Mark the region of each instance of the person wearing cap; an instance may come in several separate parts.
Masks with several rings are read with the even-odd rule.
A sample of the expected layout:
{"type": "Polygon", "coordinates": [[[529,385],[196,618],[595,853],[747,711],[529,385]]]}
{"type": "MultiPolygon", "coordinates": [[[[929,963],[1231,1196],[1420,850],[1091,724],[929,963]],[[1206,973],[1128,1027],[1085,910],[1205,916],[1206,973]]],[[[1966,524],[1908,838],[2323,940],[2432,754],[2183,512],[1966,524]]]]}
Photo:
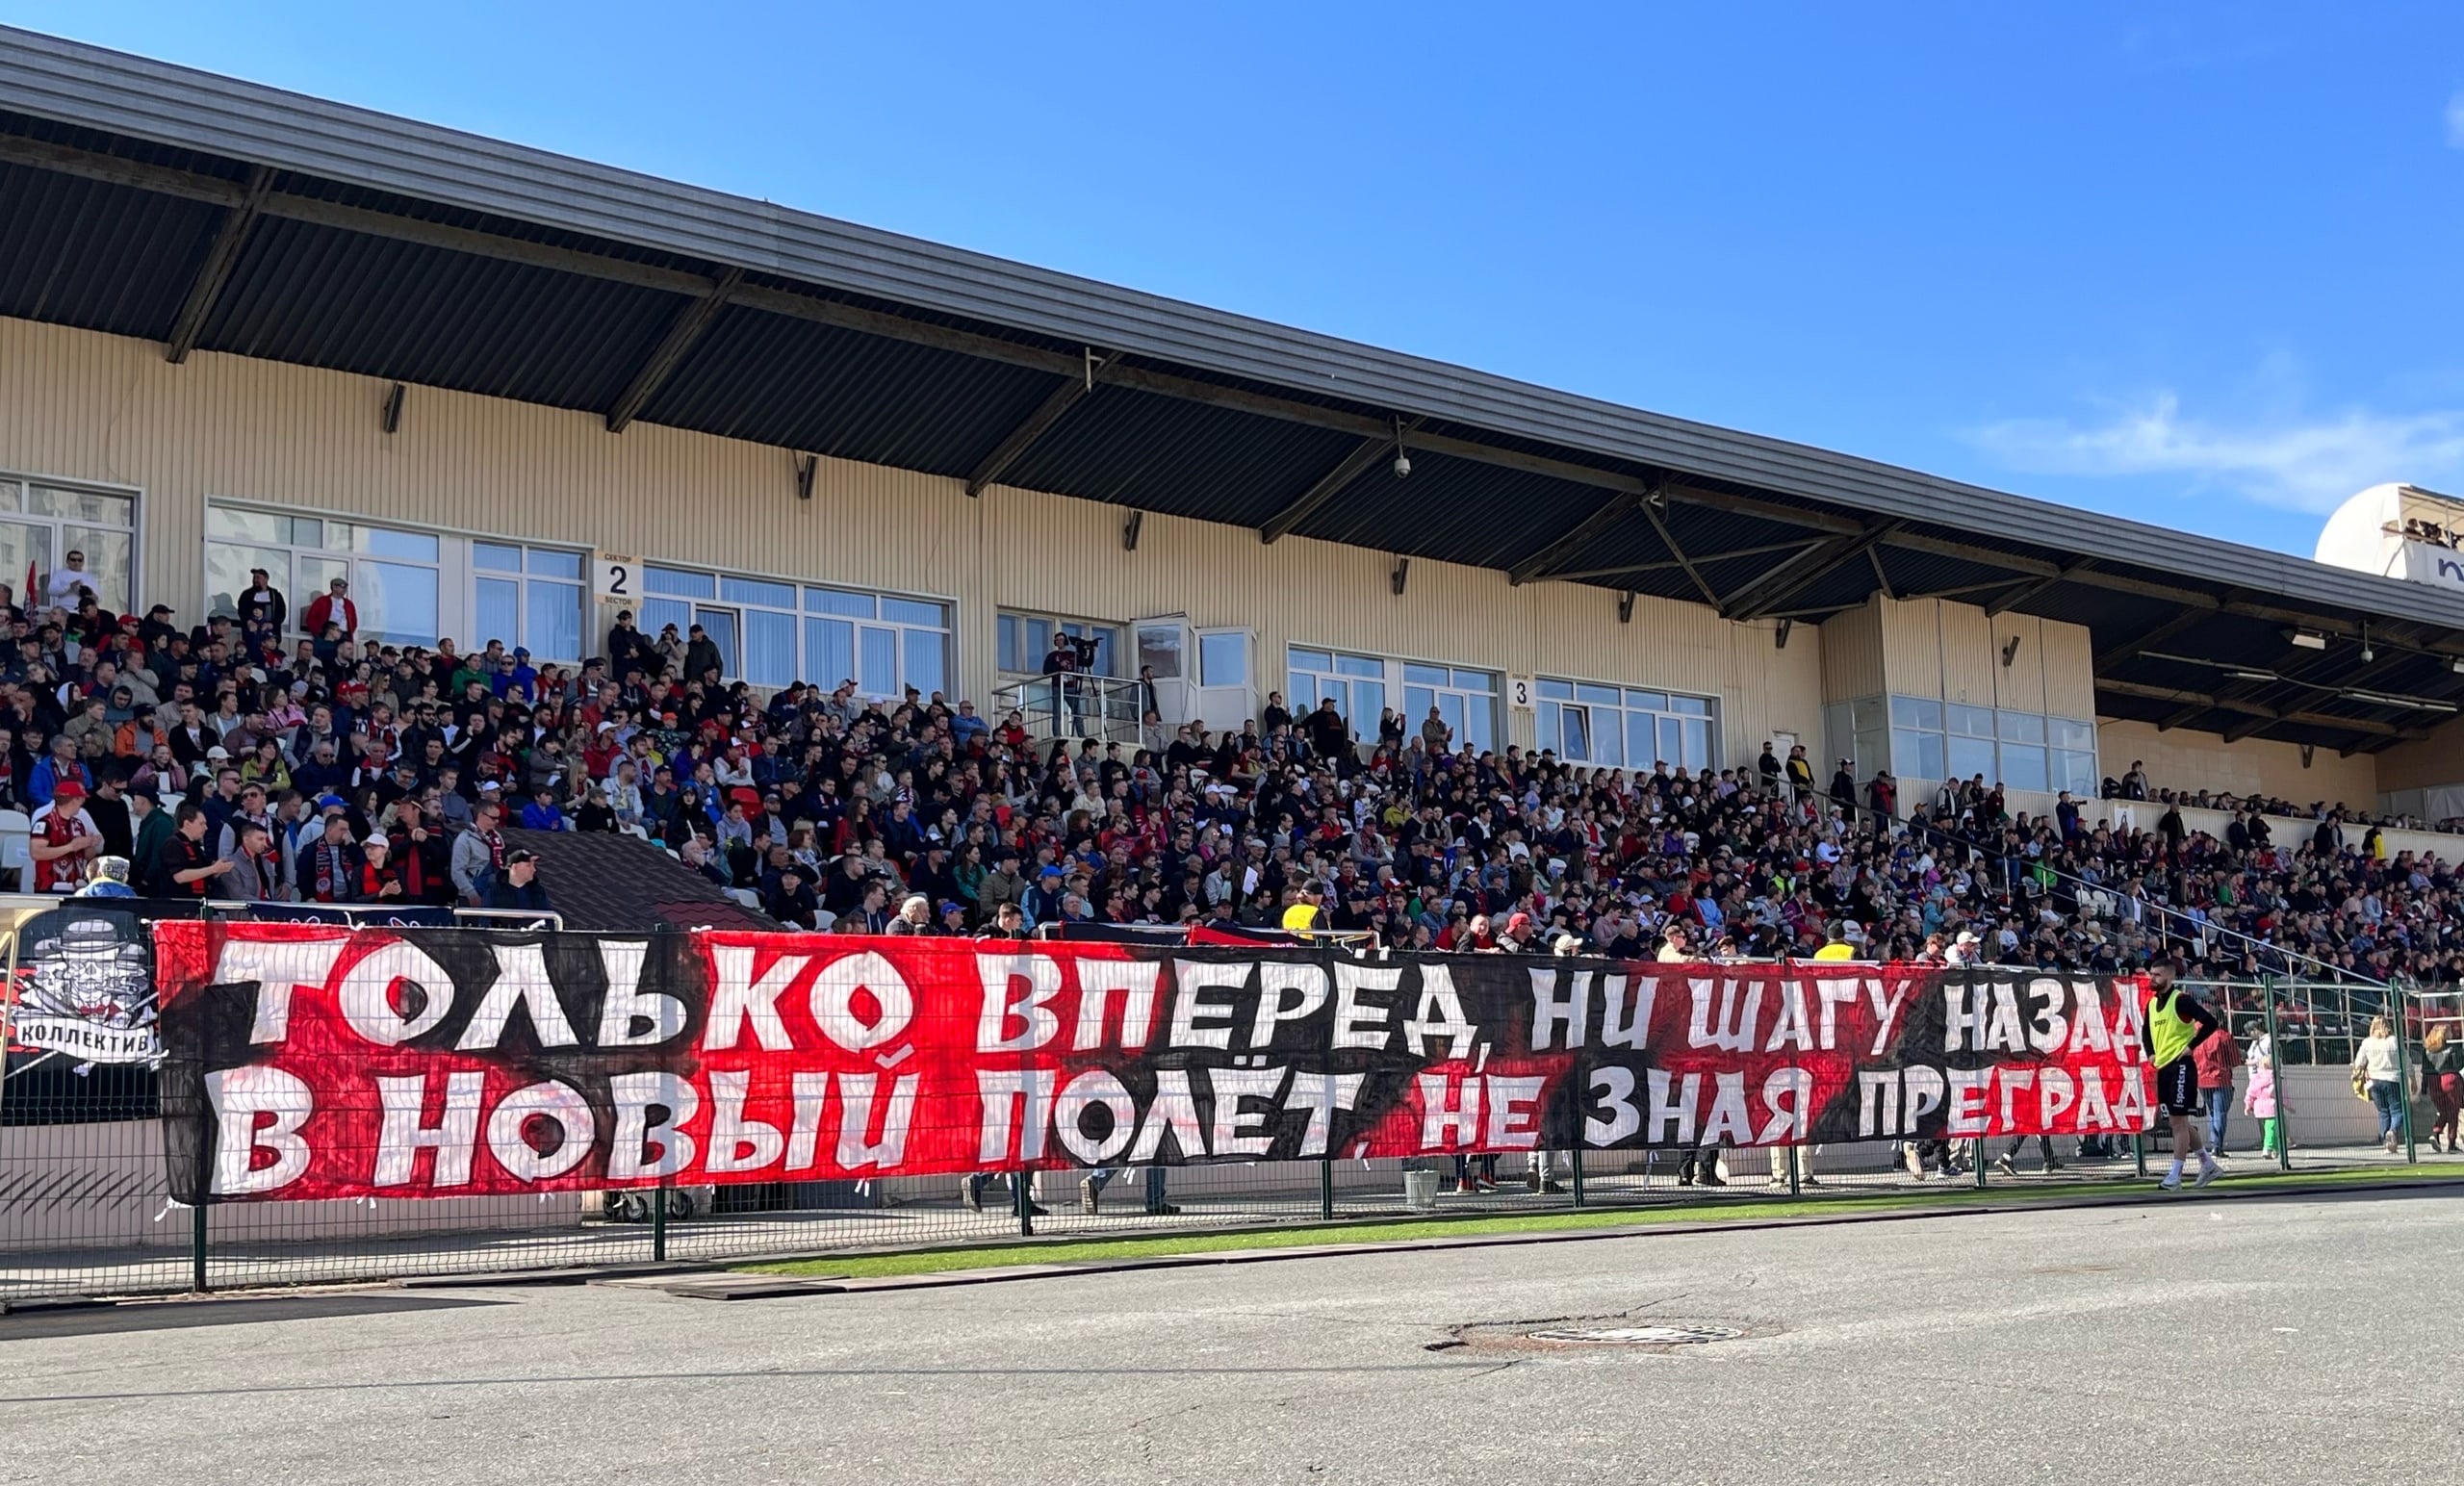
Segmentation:
{"type": "Polygon", "coordinates": [[[354,602],[348,596],[348,584],[346,578],[337,576],[330,579],[325,592],[310,602],[303,615],[303,629],[312,636],[324,636],[328,624],[335,626],[338,631],[334,638],[345,641],[354,638],[359,624],[354,602]]]}
{"type": "Polygon", "coordinates": [[[288,615],[287,602],[280,589],[272,585],[270,573],[265,568],[252,568],[249,573],[249,584],[236,597],[235,605],[243,633],[253,643],[264,638],[278,638],[284,630],[288,615]]]}
{"type": "Polygon", "coordinates": [[[354,884],[355,900],[363,903],[399,905],[417,901],[406,884],[399,863],[395,862],[391,839],[382,833],[372,833],[360,843],[360,858],[357,880],[354,884]]]}
{"type": "Polygon", "coordinates": [[[529,850],[517,848],[504,853],[502,867],[487,896],[486,906],[492,909],[540,912],[553,911],[546,887],[537,881],[537,858],[529,850]]]}
{"type": "Polygon", "coordinates": [[[32,891],[71,893],[86,882],[92,859],[101,853],[102,837],[84,808],[86,790],[79,779],[62,778],[46,802],[33,813],[29,845],[33,865],[32,891]]]}

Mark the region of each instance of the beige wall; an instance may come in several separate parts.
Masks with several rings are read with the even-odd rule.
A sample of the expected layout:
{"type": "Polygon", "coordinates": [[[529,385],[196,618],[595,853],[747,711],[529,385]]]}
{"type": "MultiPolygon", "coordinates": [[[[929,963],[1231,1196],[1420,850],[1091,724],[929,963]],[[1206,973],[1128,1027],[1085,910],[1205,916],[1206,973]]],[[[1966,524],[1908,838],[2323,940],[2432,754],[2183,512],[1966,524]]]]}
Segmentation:
{"type": "Polygon", "coordinates": [[[2249,738],[2227,744],[2219,735],[2179,729],[2160,732],[2151,723],[2100,719],[2098,726],[2101,767],[2105,775],[2118,779],[2135,759],[2143,760],[2152,788],[2270,795],[2302,806],[2318,801],[2374,809],[2379,786],[2374,758],[2367,756],[2340,757],[2333,748],[2314,749],[2310,768],[2303,768],[2297,744],[2249,738]]]}
{"type": "MultiPolygon", "coordinates": [[[[1119,507],[996,487],[970,500],[959,480],[838,460],[820,460],[809,502],[797,500],[787,450],[639,423],[611,436],[596,416],[414,386],[395,435],[378,425],[387,381],[207,352],[172,367],[153,343],[0,319],[0,471],[122,484],[141,490],[141,592],[193,620],[202,596],[202,511],[209,496],[616,551],[642,558],[956,600],[961,691],[987,699],[995,683],[995,615],[1002,605],[1116,621],[1185,612],[1195,625],[1245,626],[1257,633],[1260,687],[1281,687],[1283,646],[1296,642],[1492,669],[1671,689],[1720,698],[1725,756],[1744,763],[1773,729],[1819,737],[1823,640],[1812,627],[1797,627],[1785,651],[1774,648],[1774,623],[1728,624],[1703,605],[1639,598],[1630,624],[1618,624],[1614,593],[1567,583],[1513,587],[1497,572],[1415,560],[1402,597],[1389,593],[1390,556],[1292,537],[1266,549],[1247,531],[1150,514],[1135,553],[1122,551],[1119,507]]],[[[1529,742],[1531,714],[1508,717],[1509,737],[1529,742]]]]}
{"type": "Polygon", "coordinates": [[[1886,642],[1882,608],[1870,603],[1840,613],[1824,622],[1820,628],[1825,675],[1823,698],[1826,703],[1843,703],[1881,695],[1887,691],[1885,664],[1886,642]]]}
{"type": "Polygon", "coordinates": [[[1877,597],[1871,602],[1883,646],[1888,691],[1970,705],[2081,718],[2093,714],[2092,646],[2086,628],[2012,612],[1989,617],[1981,606],[1943,600],[1889,600],[1877,597]],[[2020,641],[2008,667],[2001,664],[2001,650],[2014,637],[2020,641]]]}
{"type": "Polygon", "coordinates": [[[2391,792],[2464,783],[2464,718],[2443,724],[2426,739],[2397,744],[2374,756],[2378,789],[2391,792]]]}

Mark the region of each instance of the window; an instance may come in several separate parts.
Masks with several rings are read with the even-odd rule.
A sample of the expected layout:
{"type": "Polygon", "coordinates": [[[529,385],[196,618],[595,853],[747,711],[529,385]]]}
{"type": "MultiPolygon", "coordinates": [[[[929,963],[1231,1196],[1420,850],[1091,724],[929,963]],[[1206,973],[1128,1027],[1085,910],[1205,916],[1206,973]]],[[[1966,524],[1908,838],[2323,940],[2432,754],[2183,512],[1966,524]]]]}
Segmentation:
{"type": "Polygon", "coordinates": [[[1888,698],[1892,768],[1903,777],[1929,780],[1966,780],[1977,775],[2010,789],[2043,793],[2067,790],[2081,797],[2093,796],[2097,782],[2094,730],[2091,722],[1902,696],[1888,698]]]}
{"type": "Polygon", "coordinates": [[[1535,679],[1536,744],[1571,762],[1649,772],[1659,760],[1693,771],[1716,768],[1715,704],[1707,699],[1543,677],[1535,679]]]}
{"type": "Polygon", "coordinates": [[[1245,686],[1248,681],[1248,634],[1235,630],[1201,631],[1198,637],[1198,684],[1202,687],[1227,687],[1245,686]]]}
{"type": "MultiPolygon", "coordinates": [[[[132,606],[135,562],[135,498],[127,493],[0,477],[0,582],[14,590],[23,585],[30,564],[40,585],[64,568],[68,552],[82,553],[83,586],[91,588],[103,608],[124,613],[132,606]]],[[[40,602],[40,588],[31,598],[40,602]]]]}
{"type": "MultiPolygon", "coordinates": [[[[1025,676],[1041,675],[1056,634],[1096,642],[1091,674],[1117,678],[1127,674],[1122,668],[1125,653],[1121,627],[1093,622],[1004,611],[997,618],[998,667],[1003,673],[1025,676]]],[[[1141,663],[1154,663],[1154,657],[1141,653],[1141,663]]],[[[1177,674],[1158,667],[1158,676],[1177,674]]],[[[1142,645],[1148,643],[1142,631],[1142,645]]]]}
{"type": "Polygon", "coordinates": [[[585,597],[582,579],[583,557],[578,552],[475,540],[471,543],[473,640],[479,645],[492,638],[530,650],[535,657],[548,660],[578,661],[585,653],[585,597]]]}
{"type": "Polygon", "coordinates": [[[1492,672],[1292,647],[1287,653],[1290,703],[1295,714],[1304,714],[1330,697],[1356,735],[1373,740],[1382,710],[1399,703],[1407,736],[1418,736],[1432,706],[1450,730],[1455,750],[1479,753],[1498,747],[1498,677],[1492,672]]]}
{"type": "Polygon", "coordinates": [[[910,684],[927,696],[950,690],[950,606],[944,602],[646,564],[637,624],[654,638],[670,623],[684,636],[699,623],[719,653],[723,679],[780,689],[800,679],[828,689],[852,679],[861,694],[874,698],[895,698],[910,684]]]}
{"type": "Polygon", "coordinates": [[[205,518],[208,613],[236,616],[238,596],[249,585],[249,569],[262,567],[287,601],[289,626],[302,633],[307,607],[337,578],[345,579],[358,615],[358,638],[395,644],[431,644],[459,625],[448,627],[443,606],[446,544],[437,534],[374,525],[209,504],[205,518]]]}

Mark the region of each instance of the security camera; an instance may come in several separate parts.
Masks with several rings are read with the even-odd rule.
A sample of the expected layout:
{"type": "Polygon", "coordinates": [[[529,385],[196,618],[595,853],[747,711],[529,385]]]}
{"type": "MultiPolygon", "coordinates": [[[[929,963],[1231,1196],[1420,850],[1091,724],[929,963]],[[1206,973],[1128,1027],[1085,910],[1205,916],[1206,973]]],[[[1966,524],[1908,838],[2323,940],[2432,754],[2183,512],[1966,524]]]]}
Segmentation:
{"type": "Polygon", "coordinates": [[[1407,455],[1399,451],[1393,462],[1394,474],[1399,478],[1406,477],[1411,473],[1412,465],[1407,455]]]}

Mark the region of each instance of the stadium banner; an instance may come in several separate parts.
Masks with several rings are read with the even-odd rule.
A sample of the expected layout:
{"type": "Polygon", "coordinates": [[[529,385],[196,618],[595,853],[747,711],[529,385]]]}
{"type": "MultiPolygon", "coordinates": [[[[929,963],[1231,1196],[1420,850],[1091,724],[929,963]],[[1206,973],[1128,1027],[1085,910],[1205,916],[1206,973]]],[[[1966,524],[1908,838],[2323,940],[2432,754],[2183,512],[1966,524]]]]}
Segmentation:
{"type": "Polygon", "coordinates": [[[1357,958],[1341,951],[691,932],[634,936],[211,922],[156,926],[170,1184],[181,1200],[445,1196],[648,1185],[874,1178],[1000,1169],[1950,1138],[2137,1131],[2147,1123],[2152,1083],[2137,1050],[2143,991],[2139,982],[1876,965],[1689,965],[1483,955],[1357,958]]]}

